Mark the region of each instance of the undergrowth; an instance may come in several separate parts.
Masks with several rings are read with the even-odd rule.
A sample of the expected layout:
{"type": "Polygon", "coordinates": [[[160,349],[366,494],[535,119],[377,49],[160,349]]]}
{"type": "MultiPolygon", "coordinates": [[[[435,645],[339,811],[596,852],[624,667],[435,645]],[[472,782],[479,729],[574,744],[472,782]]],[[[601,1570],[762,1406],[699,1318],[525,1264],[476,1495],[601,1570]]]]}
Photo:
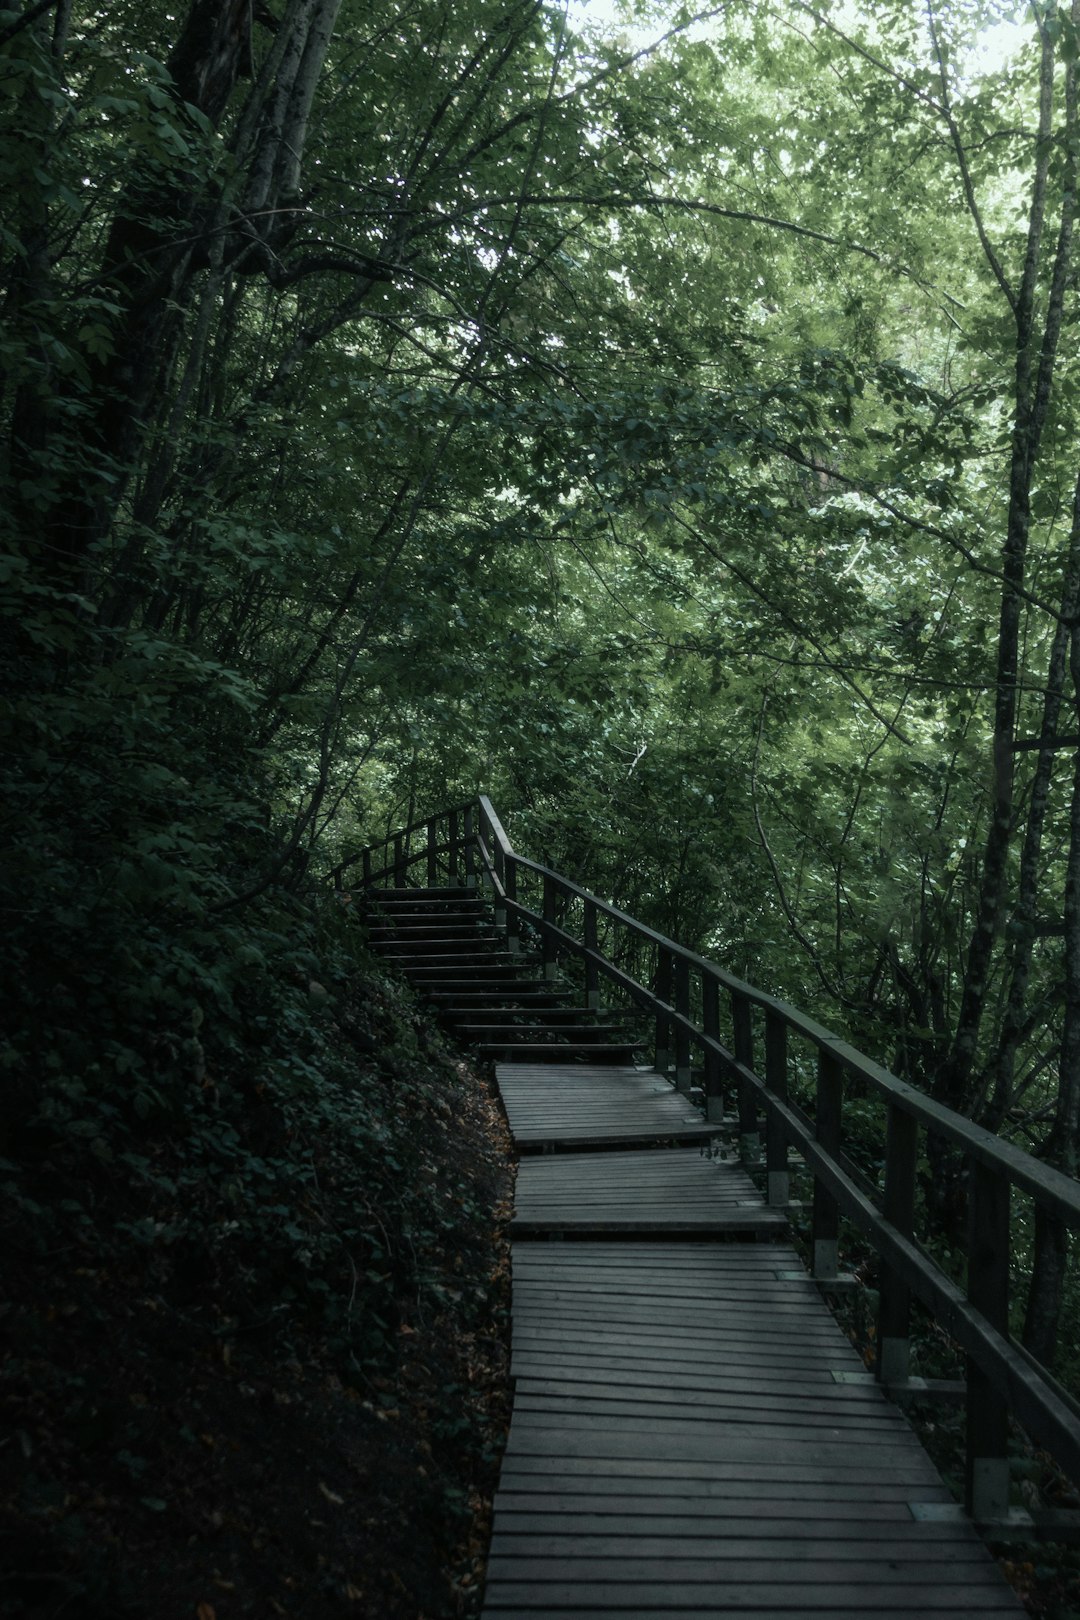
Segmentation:
{"type": "MultiPolygon", "coordinates": [[[[2,1392],[10,1441],[0,1451],[4,1615],[98,1614],[226,1619],[247,1614],[434,1616],[469,1612],[482,1563],[482,1512],[501,1438],[506,1266],[494,1214],[505,1201],[506,1152],[482,1080],[454,1059],[403,988],[371,962],[333,903],[280,897],[247,925],[244,969],[215,1006],[190,997],[182,1023],[130,1017],[125,1062],[110,1029],[97,1043],[84,1025],[82,1062],[62,1063],[63,1029],[39,1053],[15,1032],[6,1050],[18,1082],[7,1090],[0,1239],[7,1257],[2,1392]]],[[[237,924],[216,948],[235,949],[237,924]]]]}

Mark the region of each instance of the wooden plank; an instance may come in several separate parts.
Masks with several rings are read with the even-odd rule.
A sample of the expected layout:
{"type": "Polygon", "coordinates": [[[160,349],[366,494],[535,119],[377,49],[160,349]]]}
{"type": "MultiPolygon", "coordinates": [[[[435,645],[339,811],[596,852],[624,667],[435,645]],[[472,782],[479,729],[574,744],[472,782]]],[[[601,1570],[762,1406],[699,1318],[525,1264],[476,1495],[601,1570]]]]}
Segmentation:
{"type": "Polygon", "coordinates": [[[948,1502],[948,1494],[906,1423],[871,1381],[839,1384],[832,1374],[863,1370],[811,1281],[776,1274],[797,1268],[783,1245],[703,1246],[659,1239],[651,1243],[512,1244],[515,1408],[495,1511],[484,1620],[506,1613],[605,1615],[704,1614],[733,1613],[804,1615],[1019,1613],[1017,1603],[970,1526],[940,1523],[929,1537],[910,1503],[948,1502]]]}
{"type": "MultiPolygon", "coordinates": [[[[715,1580],[671,1582],[661,1571],[656,1579],[591,1581],[584,1592],[578,1580],[535,1583],[510,1580],[488,1581],[485,1620],[501,1609],[527,1608],[549,1614],[571,1612],[585,1615],[622,1609],[639,1620],[643,1610],[659,1613],[697,1609],[712,1620],[730,1620],[732,1609],[756,1609],[759,1604],[797,1616],[813,1613],[873,1615],[876,1620],[884,1608],[906,1603],[908,1615],[951,1613],[971,1615],[970,1588],[878,1580],[820,1582],[810,1591],[801,1579],[791,1582],[774,1580],[765,1593],[754,1581],[725,1581],[719,1615],[715,1580]]],[[[994,1588],[977,1593],[981,1612],[1021,1614],[1015,1595],[1002,1580],[1000,1594],[994,1588]]]]}
{"type": "MultiPolygon", "coordinates": [[[[737,1538],[742,1545],[749,1534],[759,1541],[817,1538],[821,1536],[864,1538],[867,1524],[873,1523],[875,1536],[887,1528],[889,1536],[924,1546],[957,1541],[953,1525],[915,1523],[906,1501],[860,1503],[858,1517],[842,1513],[844,1502],[790,1498],[758,1499],[728,1498],[719,1514],[715,1499],[701,1504],[695,1495],[637,1498],[625,1495],[607,1497],[600,1503],[578,1494],[560,1497],[523,1493],[508,1500],[495,1519],[500,1536],[557,1534],[573,1538],[605,1534],[612,1530],[635,1539],[642,1536],[684,1538],[692,1535],[695,1517],[702,1520],[699,1534],[720,1539],[737,1538]]],[[[958,1540],[965,1546],[972,1545],[966,1534],[958,1540]]]]}
{"type": "Polygon", "coordinates": [[[924,1499],[927,1490],[941,1483],[921,1449],[873,1459],[858,1458],[846,1447],[836,1447],[825,1457],[818,1446],[804,1446],[797,1453],[770,1446],[767,1453],[744,1446],[741,1455],[720,1456],[712,1446],[695,1455],[677,1452],[664,1458],[643,1444],[626,1448],[574,1448],[561,1455],[553,1445],[517,1444],[505,1459],[502,1480],[527,1479],[529,1489],[539,1488],[530,1482],[541,1476],[562,1481],[574,1480],[574,1488],[607,1490],[609,1481],[618,1481],[618,1490],[631,1489],[630,1480],[709,1481],[733,1483],[739,1491],[754,1482],[770,1485],[763,1494],[770,1495],[778,1488],[796,1485],[813,1497],[820,1487],[856,1486],[872,1500],[878,1482],[904,1485],[911,1499],[924,1499]]]}
{"type": "Polygon", "coordinates": [[[507,1063],[496,1064],[496,1076],[513,1138],[520,1145],[554,1144],[585,1140],[615,1142],[637,1139],[708,1138],[715,1133],[701,1115],[656,1072],[625,1065],[507,1063]]]}
{"type": "MultiPolygon", "coordinates": [[[[585,1608],[571,1602],[552,1609],[549,1599],[545,1599],[544,1615],[557,1615],[560,1620],[591,1620],[602,1611],[605,1620],[670,1620],[672,1613],[677,1613],[681,1620],[802,1620],[809,1614],[826,1614],[833,1611],[808,1606],[805,1602],[783,1609],[773,1607],[732,1608],[727,1603],[719,1613],[714,1600],[705,1604],[662,1608],[651,1606],[585,1608]]],[[[983,1604],[977,1599],[961,1602],[956,1608],[939,1610],[943,1614],[953,1613],[967,1620],[996,1620],[1003,1611],[999,1601],[983,1604]]],[[[922,1620],[925,1609],[889,1602],[886,1606],[880,1601],[866,1612],[876,1620],[922,1620]]],[[[501,1602],[486,1605],[483,1611],[484,1620],[519,1620],[524,1613],[538,1614],[532,1603],[510,1607],[501,1602]]],[[[1015,1608],[1005,1608],[1006,1613],[1019,1613],[1015,1608]]]]}
{"type": "Polygon", "coordinates": [[[787,1221],[781,1211],[766,1209],[747,1174],[739,1166],[682,1150],[658,1148],[649,1154],[618,1152],[574,1154],[570,1159],[551,1156],[524,1161],[518,1171],[512,1237],[539,1231],[575,1232],[642,1231],[695,1232],[784,1229],[787,1221]]]}
{"type": "Polygon", "coordinates": [[[838,1384],[825,1367],[808,1374],[800,1368],[765,1371],[755,1374],[742,1367],[732,1373],[703,1363],[700,1354],[687,1363],[673,1365],[660,1354],[643,1363],[640,1357],[561,1355],[553,1370],[549,1343],[544,1352],[531,1354],[514,1348],[512,1374],[521,1388],[532,1381],[570,1389],[597,1383],[609,1388],[614,1383],[625,1392],[656,1387],[658,1369],[662,1372],[665,1389],[698,1395],[743,1396],[756,1407],[762,1400],[791,1399],[859,1406],[867,1403],[876,1410],[885,1407],[885,1394],[871,1382],[865,1385],[838,1384]]]}
{"type": "Polygon", "coordinates": [[[523,1152],[563,1145],[577,1150],[523,1159],[518,1179],[512,1251],[514,1410],[495,1508],[483,1620],[519,1615],[645,1620],[651,1615],[798,1620],[808,1615],[904,1620],[934,1614],[976,1617],[1020,1612],[1016,1600],[969,1524],[918,1522],[912,1505],[948,1503],[949,1495],[903,1418],[885,1401],[786,1242],[683,1242],[665,1232],[779,1231],[783,1216],[767,1208],[742,1166],[691,1150],[715,1132],[661,1074],[626,1065],[556,1062],[498,1063],[496,1072],[514,1139],[523,1152]],[[548,1244],[536,1239],[550,1233],[575,1235],[575,1242],[548,1244]]]}
{"type": "Polygon", "coordinates": [[[651,1456],[656,1459],[745,1461],[763,1456],[796,1464],[817,1459],[862,1470],[870,1481],[876,1466],[906,1455],[908,1436],[902,1433],[875,1433],[838,1425],[803,1423],[792,1419],[736,1421],[732,1415],[718,1415],[710,1422],[655,1413],[515,1412],[514,1447],[520,1456],[560,1456],[605,1460],[651,1456]]]}
{"type": "Polygon", "coordinates": [[[794,1542],[780,1549],[774,1544],[742,1543],[718,1547],[710,1538],[699,1539],[688,1551],[661,1541],[650,1553],[636,1538],[588,1537],[589,1551],[554,1535],[532,1548],[533,1537],[518,1538],[525,1546],[506,1549],[503,1537],[488,1564],[488,1582],[506,1579],[550,1584],[557,1581],[668,1580],[674,1583],[709,1581],[722,1582],[726,1591],[735,1581],[772,1586],[778,1578],[810,1583],[862,1580],[891,1584],[904,1580],[937,1587],[971,1583],[988,1570],[986,1550],[969,1543],[966,1548],[936,1549],[877,1540],[794,1542]]]}
{"type": "MultiPolygon", "coordinates": [[[[499,1519],[499,1556],[501,1560],[544,1559],[552,1563],[563,1558],[618,1561],[666,1560],[673,1569],[675,1560],[718,1562],[732,1569],[738,1561],[795,1564],[817,1561],[840,1562],[894,1560],[902,1564],[915,1560],[948,1561],[952,1564],[985,1564],[986,1550],[969,1538],[952,1536],[925,1537],[919,1524],[877,1526],[873,1535],[859,1534],[858,1524],[817,1523],[811,1531],[802,1530],[799,1520],[788,1520],[774,1526],[771,1538],[748,1533],[743,1521],[732,1527],[729,1540],[719,1537],[704,1525],[694,1535],[673,1525],[666,1531],[640,1528],[620,1532],[612,1528],[588,1531],[583,1528],[545,1530],[524,1523],[512,1529],[499,1519]]],[[[489,1572],[497,1576],[499,1565],[489,1572]]]]}
{"type": "Polygon", "coordinates": [[[854,1421],[865,1427],[904,1425],[905,1419],[881,1396],[874,1400],[873,1393],[833,1386],[835,1395],[824,1389],[809,1393],[802,1387],[761,1387],[756,1393],[750,1380],[741,1380],[733,1389],[718,1379],[659,1379],[647,1373],[635,1380],[622,1377],[605,1381],[595,1370],[587,1381],[567,1379],[560,1368],[558,1377],[542,1377],[519,1372],[516,1376],[515,1403],[522,1402],[522,1410],[542,1402],[545,1409],[601,1411],[617,1403],[619,1410],[634,1411],[645,1405],[660,1411],[706,1413],[700,1421],[776,1421],[783,1415],[803,1415],[817,1427],[824,1418],[830,1423],[854,1421]]]}

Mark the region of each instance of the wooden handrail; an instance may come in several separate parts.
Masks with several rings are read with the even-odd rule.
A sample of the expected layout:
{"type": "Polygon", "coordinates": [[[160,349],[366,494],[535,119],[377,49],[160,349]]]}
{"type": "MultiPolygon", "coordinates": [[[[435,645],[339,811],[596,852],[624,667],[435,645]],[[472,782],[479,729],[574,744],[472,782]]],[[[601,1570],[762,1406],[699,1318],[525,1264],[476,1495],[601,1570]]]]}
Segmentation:
{"type": "Polygon", "coordinates": [[[1000,1523],[1008,1511],[1007,1415],[1010,1411],[1074,1478],[1080,1479],[1080,1404],[1008,1334],[1009,1194],[1014,1187],[1071,1226],[1080,1225],[1080,1183],[934,1101],[791,1005],[760,990],[598,897],[553,868],[516,852],[489,798],[479,794],[477,801],[398,832],[335,869],[336,885],[359,863],[368,886],[390,874],[402,882],[421,860],[429,883],[443,855],[451,877],[460,869],[491,887],[498,921],[514,946],[523,927],[539,936],[546,971],[554,971],[561,956],[582,963],[586,1005],[598,1005],[600,977],[607,979],[656,1021],[656,1065],[689,1091],[691,1047],[702,1054],[706,1116],[720,1123],[724,1116],[724,1088],[737,1091],[739,1132],[747,1159],[756,1158],[760,1112],[765,1114],[767,1194],[773,1204],[788,1203],[788,1147],[798,1150],[813,1177],[812,1249],[815,1274],[825,1286],[836,1280],[838,1216],[850,1220],[874,1248],[882,1263],[878,1333],[878,1376],[889,1386],[906,1382],[911,1299],[918,1298],[967,1354],[968,1445],[967,1506],[978,1520],[1000,1523]],[[935,1262],[913,1235],[919,1129],[960,1149],[970,1169],[972,1226],[966,1294],[935,1262]],[[842,1150],[844,1087],[852,1079],[885,1103],[888,1123],[883,1196],[855,1169],[842,1150]],[[650,988],[597,947],[597,919],[603,917],[655,953],[656,983],[650,988]],[[808,1042],[817,1054],[817,1105],[813,1121],[789,1096],[791,1035],[808,1042]],[[732,1046],[720,1037],[720,993],[731,1001],[732,1046]],[[518,898],[519,878],[541,886],[540,910],[518,898]],[[764,1066],[755,1063],[753,1014],[764,1017],[764,1066]],[[581,938],[563,925],[573,904],[582,907],[581,938]],[[692,1015],[694,983],[700,991],[701,1024],[692,1015]],[[423,846],[412,852],[413,836],[423,826],[423,846]]]}

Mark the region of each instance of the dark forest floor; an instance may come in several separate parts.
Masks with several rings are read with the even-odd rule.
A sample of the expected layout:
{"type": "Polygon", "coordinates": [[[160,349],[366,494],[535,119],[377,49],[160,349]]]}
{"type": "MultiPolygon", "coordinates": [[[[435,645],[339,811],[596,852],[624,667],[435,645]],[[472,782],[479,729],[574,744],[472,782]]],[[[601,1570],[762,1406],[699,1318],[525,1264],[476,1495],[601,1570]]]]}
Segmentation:
{"type": "MultiPolygon", "coordinates": [[[[358,1366],[343,1359],[341,1329],[329,1332],[316,1311],[281,1313],[286,1293],[250,1296],[251,1252],[206,1251],[191,1237],[171,1250],[105,1240],[122,1226],[131,1187],[113,1174],[79,1191],[96,1202],[96,1219],[51,1246],[26,1242],[25,1216],[5,1220],[0,1335],[0,1616],[29,1620],[474,1620],[479,1612],[494,1490],[509,1416],[509,1221],[513,1152],[491,1079],[454,1055],[404,993],[363,972],[340,994],[328,1027],[330,1047],[397,1124],[367,1208],[385,1209],[397,1184],[403,1207],[386,1246],[398,1259],[345,1279],[324,1254],[315,1275],[346,1294],[345,1317],[377,1323],[381,1349],[358,1366]],[[395,1169],[406,1142],[416,1155],[395,1169]]],[[[234,1118],[251,1165],[265,1152],[318,1165],[317,1201],[294,1191],[292,1259],[303,1261],[305,1233],[349,1219],[347,1109],[337,1102],[333,1130],[284,1131],[259,1100],[238,1090],[234,1118]]],[[[1028,1614],[1041,1620],[1080,1620],[1080,1548],[1020,1543],[995,1549],[1028,1614]]],[[[1013,1445],[1018,1505],[1077,1507],[1076,1495],[1047,1458],[1016,1432],[1013,1445]]],[[[943,1475],[960,1491],[963,1407],[924,1403],[908,1413],[943,1475]]],[[[856,1247],[850,1260],[866,1286],[836,1300],[837,1314],[869,1365],[873,1363],[873,1260],[856,1247]]],[[[961,1372],[959,1350],[926,1325],[915,1333],[916,1370],[939,1378],[961,1372]]],[[[55,1153],[18,1185],[38,1195],[64,1192],[55,1153]]],[[[283,1205],[267,1205],[265,1220],[281,1222],[283,1205]]]]}
{"type": "MultiPolygon", "coordinates": [[[[6,1254],[0,1421],[0,1614],[32,1620],[317,1620],[454,1620],[477,1612],[494,1485],[510,1408],[506,1377],[509,1279],[505,1224],[510,1194],[510,1149],[501,1114],[484,1076],[456,1062],[452,1116],[440,1121],[440,1147],[456,1180],[487,1213],[487,1233],[458,1244],[452,1231],[423,1257],[429,1286],[394,1301],[395,1355],[375,1374],[342,1380],[340,1361],[315,1326],[292,1328],[285,1346],[271,1323],[236,1325],[219,1295],[210,1311],[199,1277],[175,1267],[166,1287],[151,1260],[104,1261],[85,1240],[46,1257],[6,1254]]],[[[351,1308],[364,1309],[362,1276],[351,1308]]]]}

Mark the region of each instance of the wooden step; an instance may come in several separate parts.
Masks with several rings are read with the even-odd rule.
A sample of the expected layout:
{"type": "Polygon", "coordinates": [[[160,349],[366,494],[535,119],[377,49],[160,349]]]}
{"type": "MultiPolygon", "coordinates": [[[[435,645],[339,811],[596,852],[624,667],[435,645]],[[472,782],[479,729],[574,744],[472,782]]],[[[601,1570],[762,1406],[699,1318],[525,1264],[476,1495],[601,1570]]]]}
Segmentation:
{"type": "Polygon", "coordinates": [[[478,899],[477,888],[459,887],[424,888],[408,886],[401,888],[370,888],[364,891],[365,898],[373,903],[398,902],[424,905],[449,901],[469,901],[478,899]]]}
{"type": "Polygon", "coordinates": [[[475,928],[481,925],[494,926],[491,914],[484,908],[479,907],[473,912],[452,911],[443,913],[411,911],[399,914],[391,912],[373,911],[369,913],[369,926],[373,928],[384,927],[409,933],[450,928],[475,928]]]}
{"type": "Polygon", "coordinates": [[[554,1042],[574,1037],[575,1044],[594,1041],[611,1045],[617,1042],[624,1048],[631,1045],[617,1026],[589,1025],[578,1023],[470,1023],[456,1024],[457,1031],[470,1039],[494,1039],[506,1036],[515,1040],[519,1037],[551,1037],[554,1042]]]}
{"type": "Polygon", "coordinates": [[[633,1062],[634,1048],[626,1043],[610,1044],[574,1044],[555,1042],[549,1044],[526,1042],[517,1043],[503,1040],[473,1042],[472,1051],[484,1056],[504,1059],[507,1063],[538,1064],[565,1064],[570,1061],[586,1064],[602,1064],[621,1065],[633,1062]]]}
{"type": "Polygon", "coordinates": [[[560,1048],[550,1047],[544,1051],[545,1061],[532,1061],[520,1053],[496,1066],[496,1076],[515,1145],[520,1152],[538,1152],[564,1148],[626,1146],[644,1147],[678,1140],[700,1142],[716,1135],[719,1128],[706,1122],[698,1109],[654,1070],[635,1067],[631,1062],[559,1064],[560,1048]]]}
{"type": "Polygon", "coordinates": [[[486,946],[497,948],[504,943],[501,937],[486,931],[480,925],[469,927],[428,928],[421,930],[401,930],[374,923],[367,930],[369,943],[401,953],[411,954],[431,954],[439,950],[448,954],[456,947],[477,949],[486,946]]]}
{"type": "MultiPolygon", "coordinates": [[[[484,986],[483,990],[432,990],[427,999],[434,1002],[438,1008],[450,1003],[464,1011],[469,1008],[483,1008],[487,1006],[517,1006],[542,1009],[546,1004],[562,1003],[563,997],[555,987],[548,990],[519,990],[511,985],[501,990],[484,986]]],[[[533,980],[546,986],[550,980],[533,980]]],[[[464,980],[472,986],[477,980],[464,980]]]]}
{"type": "MultiPolygon", "coordinates": [[[[503,973],[508,983],[513,983],[514,960],[511,953],[493,952],[487,953],[460,953],[456,955],[412,956],[408,954],[381,953],[384,960],[405,972],[410,981],[419,985],[440,977],[460,981],[467,973],[473,976],[467,981],[474,986],[481,978],[487,984],[489,974],[503,973]]],[[[522,964],[527,970],[534,964],[522,964]]]]}
{"type": "Polygon", "coordinates": [[[482,1005],[436,1004],[438,1017],[456,1021],[463,1020],[477,1024],[515,1024],[524,1019],[541,1019],[547,1023],[571,1027],[578,1024],[591,1028],[608,1027],[624,1032],[623,1026],[588,1009],[561,1005],[546,1006],[541,1003],[519,1007],[490,1002],[482,1005]]]}
{"type": "MultiPolygon", "coordinates": [[[[382,954],[389,956],[399,954],[413,966],[444,966],[450,969],[465,967],[471,969],[482,965],[492,970],[519,966],[530,970],[534,976],[542,977],[542,965],[536,958],[508,950],[496,940],[481,948],[472,947],[451,951],[439,950],[427,952],[398,952],[392,947],[387,946],[382,954]],[[425,956],[433,959],[430,963],[422,960],[425,956]]],[[[473,989],[481,987],[474,978],[473,989]]]]}
{"type": "MultiPolygon", "coordinates": [[[[463,990],[474,990],[477,983],[478,975],[467,978],[451,976],[443,970],[432,970],[436,977],[422,980],[416,972],[407,974],[410,983],[437,1006],[440,997],[455,997],[463,990]]],[[[512,994],[520,988],[551,1001],[560,999],[558,990],[545,988],[550,982],[543,979],[522,977],[500,971],[500,974],[484,975],[485,994],[491,989],[497,994],[512,994]]]]}
{"type": "Polygon", "coordinates": [[[722,1161],[680,1148],[656,1148],[649,1151],[610,1151],[561,1155],[547,1154],[523,1158],[518,1169],[511,1237],[552,1233],[655,1233],[667,1236],[729,1233],[742,1235],[785,1232],[788,1223],[782,1211],[766,1206],[743,1167],[731,1161],[722,1161]]]}

